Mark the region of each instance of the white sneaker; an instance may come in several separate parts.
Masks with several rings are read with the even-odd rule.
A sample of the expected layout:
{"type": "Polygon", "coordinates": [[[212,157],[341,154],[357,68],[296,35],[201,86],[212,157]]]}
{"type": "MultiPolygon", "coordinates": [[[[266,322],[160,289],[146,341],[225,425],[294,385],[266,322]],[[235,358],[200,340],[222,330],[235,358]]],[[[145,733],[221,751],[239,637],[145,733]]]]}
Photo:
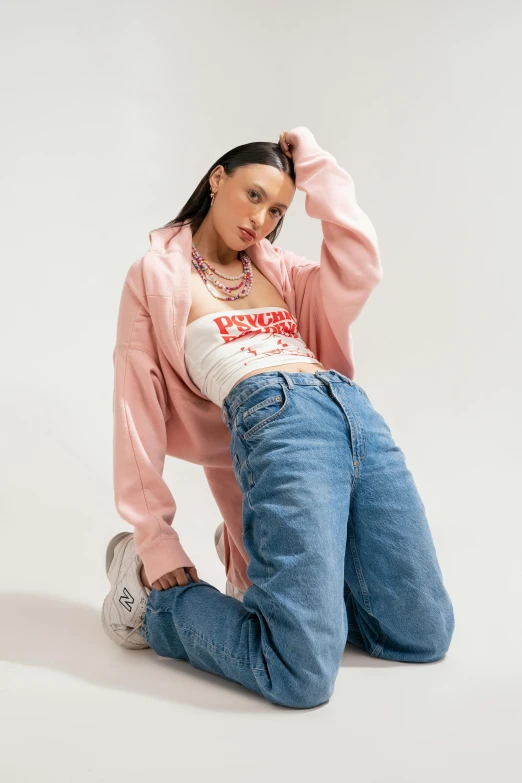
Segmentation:
{"type": "MultiPolygon", "coordinates": [[[[214,544],[220,561],[225,565],[225,559],[223,535],[224,521],[222,521],[215,530],[214,537],[214,544]]],[[[225,594],[236,598],[242,602],[245,593],[231,583],[228,579],[226,579],[225,594]]]]}
{"type": "Polygon", "coordinates": [[[214,542],[218,556],[223,565],[225,565],[225,561],[224,546],[223,538],[224,520],[218,526],[215,531],[214,536],[214,542]]]}
{"type": "Polygon", "coordinates": [[[142,560],[136,552],[133,533],[123,532],[115,535],[109,542],[106,552],[106,572],[112,587],[104,601],[101,614],[102,626],[107,636],[118,644],[130,649],[142,649],[150,647],[140,632],[145,613],[145,605],[152,590],[143,585],[140,575],[142,560]]]}

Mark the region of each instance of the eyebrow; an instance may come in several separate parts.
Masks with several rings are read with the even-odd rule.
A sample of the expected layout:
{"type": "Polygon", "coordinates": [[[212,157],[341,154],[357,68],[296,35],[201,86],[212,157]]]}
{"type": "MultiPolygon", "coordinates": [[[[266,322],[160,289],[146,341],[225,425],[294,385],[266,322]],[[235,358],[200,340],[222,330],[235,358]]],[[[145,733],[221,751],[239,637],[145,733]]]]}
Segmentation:
{"type": "MultiPolygon", "coordinates": [[[[254,187],[260,190],[262,194],[265,198],[268,198],[267,194],[263,187],[259,184],[257,183],[253,183],[253,187],[254,187]]],[[[284,208],[288,210],[288,205],[279,202],[275,204],[275,206],[279,206],[284,208]]]]}

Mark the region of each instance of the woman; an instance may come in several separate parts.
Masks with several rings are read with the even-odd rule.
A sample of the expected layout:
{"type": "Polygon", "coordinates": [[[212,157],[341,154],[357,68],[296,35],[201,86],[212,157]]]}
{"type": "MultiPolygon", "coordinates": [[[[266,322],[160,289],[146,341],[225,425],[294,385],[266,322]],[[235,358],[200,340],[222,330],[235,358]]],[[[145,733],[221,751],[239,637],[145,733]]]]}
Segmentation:
{"type": "Polygon", "coordinates": [[[130,267],[122,293],[114,358],[114,486],[117,511],[135,530],[114,535],[106,550],[106,569],[112,586],[102,610],[103,627],[110,638],[132,650],[149,646],[162,656],[188,660],[193,666],[240,683],[273,703],[299,708],[325,703],[331,695],[347,641],[376,657],[405,662],[429,662],[445,656],[454,630],[453,607],[443,581],[425,509],[403,455],[382,416],[373,407],[365,391],[355,381],[350,327],[383,274],[373,225],[356,203],[353,180],[303,125],[280,135],[279,143],[247,143],[228,152],[211,167],[174,221],[150,233],[151,249],[130,267]],[[241,601],[200,579],[172,524],[177,505],[162,476],[166,453],[201,465],[224,520],[222,542],[227,582],[241,601]],[[297,188],[306,192],[306,213],[321,220],[323,236],[319,263],[273,245],[297,188]]]}

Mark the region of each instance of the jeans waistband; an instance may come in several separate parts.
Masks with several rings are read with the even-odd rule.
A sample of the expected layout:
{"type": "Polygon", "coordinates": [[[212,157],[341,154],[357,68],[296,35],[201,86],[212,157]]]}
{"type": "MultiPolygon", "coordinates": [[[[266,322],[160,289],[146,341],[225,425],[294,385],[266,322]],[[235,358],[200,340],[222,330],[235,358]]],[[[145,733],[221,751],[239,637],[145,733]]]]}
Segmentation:
{"type": "Polygon", "coordinates": [[[249,395],[258,388],[275,384],[284,384],[290,389],[297,385],[326,385],[330,383],[346,383],[355,385],[351,379],[335,370],[308,372],[291,372],[280,370],[272,370],[250,376],[242,380],[232,388],[223,401],[222,408],[222,419],[226,423],[233,418],[236,410],[249,395]]]}

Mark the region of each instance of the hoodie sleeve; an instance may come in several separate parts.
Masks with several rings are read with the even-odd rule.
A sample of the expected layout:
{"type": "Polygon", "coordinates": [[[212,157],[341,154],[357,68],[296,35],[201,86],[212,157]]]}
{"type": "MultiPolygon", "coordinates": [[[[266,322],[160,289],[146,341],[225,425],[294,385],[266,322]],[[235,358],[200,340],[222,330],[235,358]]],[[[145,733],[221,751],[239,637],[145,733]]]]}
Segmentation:
{"type": "Polygon", "coordinates": [[[296,297],[296,308],[326,317],[341,346],[348,344],[348,326],[355,321],[373,289],[382,278],[382,269],[376,232],[369,218],[357,204],[353,180],[347,172],[339,166],[333,155],[320,147],[309,129],[303,126],[299,126],[286,134],[291,146],[296,178],[296,188],[305,192],[305,208],[308,215],[321,221],[323,237],[319,262],[311,260],[274,246],[285,266],[296,297]]]}
{"type": "Polygon", "coordinates": [[[129,272],[122,291],[118,317],[116,345],[113,352],[114,376],[113,410],[114,420],[113,445],[113,474],[115,503],[119,516],[134,527],[135,549],[142,559],[148,579],[152,583],[165,574],[180,567],[190,567],[195,565],[186,554],[172,525],[176,509],[175,500],[162,476],[166,453],[166,423],[169,415],[166,386],[160,367],[153,329],[145,298],[141,299],[131,285],[129,272]]]}

